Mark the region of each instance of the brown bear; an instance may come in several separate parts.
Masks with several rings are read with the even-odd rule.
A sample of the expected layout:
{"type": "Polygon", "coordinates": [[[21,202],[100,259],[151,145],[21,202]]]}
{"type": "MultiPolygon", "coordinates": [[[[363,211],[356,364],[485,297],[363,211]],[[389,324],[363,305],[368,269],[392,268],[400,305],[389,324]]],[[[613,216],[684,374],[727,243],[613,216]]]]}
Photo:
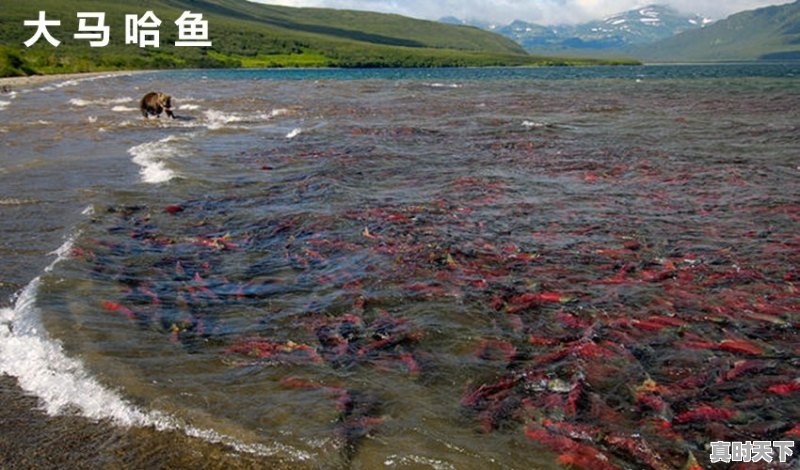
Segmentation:
{"type": "Polygon", "coordinates": [[[171,96],[165,94],[160,92],[151,92],[144,95],[140,102],[140,109],[145,119],[147,119],[150,114],[159,117],[164,110],[168,116],[174,119],[175,117],[172,111],[172,105],[171,96]]]}

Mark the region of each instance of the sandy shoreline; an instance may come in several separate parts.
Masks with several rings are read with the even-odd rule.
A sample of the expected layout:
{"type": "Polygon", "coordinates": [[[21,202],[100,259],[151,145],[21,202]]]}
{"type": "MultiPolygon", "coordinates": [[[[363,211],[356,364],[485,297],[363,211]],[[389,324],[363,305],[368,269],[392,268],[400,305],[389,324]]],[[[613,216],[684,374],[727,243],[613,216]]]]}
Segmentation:
{"type": "Polygon", "coordinates": [[[124,75],[136,73],[142,73],[146,71],[106,71],[104,72],[72,73],[64,74],[36,75],[29,76],[9,77],[0,78],[0,88],[4,87],[8,87],[12,90],[18,87],[24,87],[66,80],[77,79],[83,79],[103,76],[124,75]]]}

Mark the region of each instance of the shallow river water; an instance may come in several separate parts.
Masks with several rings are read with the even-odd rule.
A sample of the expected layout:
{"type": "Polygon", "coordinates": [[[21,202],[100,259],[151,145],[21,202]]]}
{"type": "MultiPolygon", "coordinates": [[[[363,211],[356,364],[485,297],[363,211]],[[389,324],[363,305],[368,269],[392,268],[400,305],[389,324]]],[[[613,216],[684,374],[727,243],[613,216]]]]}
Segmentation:
{"type": "Polygon", "coordinates": [[[800,435],[798,318],[800,267],[800,67],[775,64],[602,68],[410,70],[190,71],[146,73],[70,81],[0,96],[0,257],[0,291],[11,298],[0,314],[0,367],[50,415],[75,414],[123,428],[185,433],[189,442],[219,442],[231,450],[293,467],[356,468],[678,468],[695,460],[707,467],[710,441],[792,440],[800,435]],[[173,95],[177,119],[142,119],[137,98],[153,89],[173,95]]]}

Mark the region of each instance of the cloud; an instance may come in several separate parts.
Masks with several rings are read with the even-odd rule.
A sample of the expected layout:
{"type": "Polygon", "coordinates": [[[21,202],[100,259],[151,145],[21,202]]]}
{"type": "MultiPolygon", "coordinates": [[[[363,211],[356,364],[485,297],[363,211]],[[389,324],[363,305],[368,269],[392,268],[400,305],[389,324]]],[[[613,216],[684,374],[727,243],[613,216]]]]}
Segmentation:
{"type": "Polygon", "coordinates": [[[299,7],[320,7],[374,11],[389,13],[396,13],[407,16],[436,20],[445,16],[453,16],[463,19],[478,19],[501,23],[507,23],[515,19],[519,19],[544,24],[578,23],[649,5],[655,3],[668,4],[681,11],[689,13],[698,13],[714,19],[720,19],[736,12],[776,4],[787,3],[788,0],[592,0],[441,0],[437,1],[425,0],[251,0],[270,4],[299,7]]]}

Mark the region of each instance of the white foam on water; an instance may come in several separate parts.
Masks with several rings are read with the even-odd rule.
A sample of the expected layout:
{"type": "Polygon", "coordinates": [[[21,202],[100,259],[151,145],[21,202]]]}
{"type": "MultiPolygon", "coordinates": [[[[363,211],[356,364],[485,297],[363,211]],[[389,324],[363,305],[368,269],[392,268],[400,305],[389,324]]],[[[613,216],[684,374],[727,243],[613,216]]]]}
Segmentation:
{"type": "Polygon", "coordinates": [[[5,108],[11,104],[11,102],[7,101],[0,101],[0,110],[4,110],[5,108]]]}
{"type": "Polygon", "coordinates": [[[61,88],[69,86],[76,86],[84,82],[89,82],[111,78],[123,76],[129,76],[133,73],[120,74],[122,73],[110,73],[108,74],[98,75],[89,77],[73,79],[69,79],[65,81],[57,83],[53,86],[56,88],[61,88]]]}
{"type": "Polygon", "coordinates": [[[207,127],[212,130],[221,129],[227,127],[228,124],[243,121],[243,117],[233,113],[227,113],[215,110],[208,110],[204,112],[207,120],[207,127]]]}
{"type": "Polygon", "coordinates": [[[196,110],[200,108],[200,106],[195,104],[183,104],[177,107],[180,110],[196,110]]]}
{"type": "Polygon", "coordinates": [[[395,467],[399,465],[404,468],[409,466],[416,467],[428,467],[437,470],[455,470],[456,467],[447,462],[422,456],[412,454],[403,456],[393,455],[388,456],[384,462],[384,465],[388,467],[395,467]]]}
{"type": "Polygon", "coordinates": [[[179,118],[177,119],[169,119],[165,118],[158,124],[162,127],[179,128],[191,128],[208,127],[203,124],[201,120],[197,119],[185,120],[179,118]]]}
{"type": "Polygon", "coordinates": [[[139,111],[137,110],[139,109],[130,107],[117,105],[119,106],[114,106],[111,110],[114,112],[124,112],[139,111]]]}
{"type": "Polygon", "coordinates": [[[96,123],[98,119],[97,116],[89,116],[87,119],[89,123],[96,123]]]}
{"type": "MultiPolygon", "coordinates": [[[[204,111],[206,119],[206,127],[211,130],[215,130],[225,128],[240,128],[242,125],[230,125],[235,123],[248,124],[248,123],[255,124],[265,121],[271,120],[279,116],[290,113],[288,109],[278,108],[280,109],[274,109],[267,113],[263,112],[259,113],[228,113],[216,110],[210,110],[204,111]]],[[[192,105],[183,105],[186,106],[194,106],[192,105]]],[[[194,108],[186,108],[189,109],[196,109],[194,108]]]]}
{"type": "Polygon", "coordinates": [[[120,98],[111,99],[106,101],[110,104],[116,104],[127,103],[132,101],[136,101],[133,98],[129,97],[118,97],[120,98]]]}
{"type": "Polygon", "coordinates": [[[83,107],[88,106],[93,103],[92,102],[87,100],[85,100],[78,98],[72,98],[74,99],[70,99],[69,103],[74,106],[83,107]]]}
{"type": "Polygon", "coordinates": [[[127,151],[133,156],[132,161],[142,167],[140,171],[143,182],[155,184],[167,182],[177,176],[176,172],[170,169],[166,165],[166,161],[173,157],[179,155],[182,149],[180,144],[188,142],[196,138],[199,132],[189,132],[191,133],[175,134],[171,135],[156,141],[147,142],[133,147],[127,151]]]}
{"type": "Polygon", "coordinates": [[[273,109],[269,114],[269,118],[274,118],[279,116],[284,115],[289,113],[289,110],[284,108],[276,108],[278,109],[273,109]]]}
{"type": "Polygon", "coordinates": [[[154,184],[168,182],[176,176],[175,172],[167,167],[165,161],[175,155],[175,148],[169,145],[163,140],[148,142],[132,147],[127,152],[133,156],[132,161],[141,167],[140,173],[142,177],[143,182],[154,184]]]}
{"type": "Polygon", "coordinates": [[[40,398],[44,409],[48,414],[55,415],[75,408],[84,416],[95,419],[107,418],[126,426],[147,424],[146,416],[117,396],[104,388],[87,374],[80,362],[66,356],[60,344],[49,339],[40,325],[35,304],[35,297],[40,284],[40,278],[36,278],[24,288],[13,307],[0,310],[0,372],[17,377],[21,389],[40,398]]]}
{"type": "MultiPolygon", "coordinates": [[[[60,343],[49,338],[41,323],[41,314],[35,304],[36,297],[42,278],[36,277],[20,292],[13,307],[0,309],[0,372],[16,377],[22,389],[40,398],[42,405],[47,414],[55,415],[76,408],[84,416],[95,419],[108,419],[125,426],[151,424],[145,413],[129,404],[89,376],[79,361],[67,357],[60,343]]],[[[44,271],[51,272],[56,264],[67,257],[72,249],[76,237],[72,236],[54,252],[56,258],[44,271]]]]}
{"type": "Polygon", "coordinates": [[[77,80],[72,79],[74,80],[69,80],[55,84],[54,86],[57,88],[60,88],[68,86],[77,86],[80,82],[81,81],[77,80]]]}
{"type": "Polygon", "coordinates": [[[250,122],[269,121],[277,117],[288,114],[290,111],[287,109],[281,108],[277,108],[279,109],[274,109],[267,113],[262,112],[262,113],[253,114],[250,118],[245,118],[246,121],[250,122]]]}
{"type": "MultiPolygon", "coordinates": [[[[132,404],[116,392],[105,387],[88,373],[81,361],[67,356],[61,343],[49,337],[41,322],[41,312],[36,305],[36,298],[41,282],[41,276],[31,281],[18,295],[13,307],[0,309],[0,372],[15,377],[22,390],[39,398],[43,410],[51,416],[78,411],[82,416],[96,420],[108,420],[121,427],[152,427],[159,431],[182,431],[188,436],[226,445],[239,451],[264,456],[283,454],[299,461],[311,459],[312,455],[284,444],[249,444],[210,429],[204,429],[185,424],[162,412],[143,409],[132,404]]],[[[59,262],[69,257],[78,235],[74,235],[52,253],[56,258],[44,271],[50,273],[59,262]]],[[[93,212],[93,206],[88,206],[83,213],[93,212]]]]}
{"type": "MultiPolygon", "coordinates": [[[[548,128],[557,127],[555,124],[546,122],[536,121],[530,121],[526,120],[521,123],[522,126],[529,130],[534,129],[548,128]]],[[[564,126],[559,126],[562,127],[564,126]]]]}
{"type": "Polygon", "coordinates": [[[188,141],[195,137],[196,137],[197,133],[189,133],[191,134],[177,135],[171,135],[164,138],[159,141],[163,143],[178,142],[183,142],[188,141]]]}
{"type": "Polygon", "coordinates": [[[69,100],[69,103],[74,106],[80,107],[97,106],[103,106],[116,105],[128,103],[134,101],[134,99],[130,97],[117,97],[119,98],[104,99],[100,99],[88,100],[80,98],[74,98],[69,100]]]}
{"type": "Polygon", "coordinates": [[[304,129],[300,128],[295,128],[286,135],[287,140],[288,139],[292,139],[296,137],[302,133],[304,129]]]}
{"type": "Polygon", "coordinates": [[[0,198],[0,206],[12,206],[21,205],[36,204],[40,202],[39,200],[31,198],[0,198]]]}
{"type": "Polygon", "coordinates": [[[285,444],[275,443],[270,445],[258,444],[250,444],[244,443],[232,437],[221,434],[213,430],[197,428],[192,426],[184,426],[180,428],[186,435],[204,440],[208,442],[226,445],[233,448],[238,451],[266,457],[280,454],[284,454],[297,461],[306,461],[312,458],[312,454],[308,453],[285,444]]]}
{"type": "Polygon", "coordinates": [[[427,85],[434,88],[461,88],[464,86],[463,85],[455,83],[431,83],[427,85]]]}

